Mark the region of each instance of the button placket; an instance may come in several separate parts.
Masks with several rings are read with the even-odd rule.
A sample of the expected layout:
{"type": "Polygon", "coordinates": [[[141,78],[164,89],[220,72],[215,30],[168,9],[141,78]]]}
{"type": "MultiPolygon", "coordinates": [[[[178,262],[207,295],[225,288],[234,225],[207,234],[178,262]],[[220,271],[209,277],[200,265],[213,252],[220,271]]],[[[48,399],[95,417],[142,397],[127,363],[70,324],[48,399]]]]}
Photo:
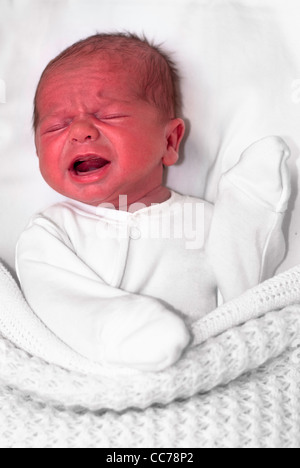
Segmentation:
{"type": "Polygon", "coordinates": [[[141,231],[139,224],[138,218],[137,217],[133,217],[130,221],[129,223],[128,230],[130,239],[134,240],[138,240],[140,239],[142,234],[141,231]]]}
{"type": "Polygon", "coordinates": [[[130,234],[129,234],[131,239],[134,240],[139,240],[141,237],[141,232],[139,227],[137,226],[131,226],[130,229],[130,234]]]}

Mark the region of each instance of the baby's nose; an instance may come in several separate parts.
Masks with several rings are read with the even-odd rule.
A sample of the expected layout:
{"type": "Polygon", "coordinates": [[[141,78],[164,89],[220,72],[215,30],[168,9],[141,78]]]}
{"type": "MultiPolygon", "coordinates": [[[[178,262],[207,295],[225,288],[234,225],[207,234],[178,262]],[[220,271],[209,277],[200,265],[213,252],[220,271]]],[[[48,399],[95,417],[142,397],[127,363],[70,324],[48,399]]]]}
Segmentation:
{"type": "Polygon", "coordinates": [[[71,142],[78,143],[83,143],[87,141],[94,141],[98,139],[100,135],[99,131],[98,130],[92,123],[85,120],[80,120],[82,121],[73,122],[71,130],[69,134],[70,140],[71,142]]]}

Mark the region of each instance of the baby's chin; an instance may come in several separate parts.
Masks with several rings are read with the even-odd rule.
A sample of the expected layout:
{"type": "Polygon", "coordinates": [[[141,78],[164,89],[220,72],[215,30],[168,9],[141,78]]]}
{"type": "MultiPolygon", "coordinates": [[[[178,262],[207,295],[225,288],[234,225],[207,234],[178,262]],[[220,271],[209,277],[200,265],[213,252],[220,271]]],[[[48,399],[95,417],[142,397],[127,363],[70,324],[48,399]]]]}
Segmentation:
{"type": "Polygon", "coordinates": [[[63,193],[63,195],[71,199],[82,203],[88,205],[96,207],[101,206],[109,208],[118,209],[120,201],[127,202],[127,195],[119,194],[118,190],[115,191],[106,189],[103,187],[98,186],[94,184],[89,185],[91,186],[81,187],[75,190],[73,189],[69,191],[68,190],[63,193]]]}

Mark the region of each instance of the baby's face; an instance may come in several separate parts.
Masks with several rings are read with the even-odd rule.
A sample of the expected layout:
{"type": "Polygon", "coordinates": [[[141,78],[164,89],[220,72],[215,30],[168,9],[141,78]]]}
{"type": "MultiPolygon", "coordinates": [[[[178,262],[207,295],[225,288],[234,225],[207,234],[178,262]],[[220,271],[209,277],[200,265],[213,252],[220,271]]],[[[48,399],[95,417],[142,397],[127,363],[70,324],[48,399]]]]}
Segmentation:
{"type": "Polygon", "coordinates": [[[48,184],[56,191],[66,196],[95,206],[101,203],[112,203],[117,207],[119,195],[128,195],[128,203],[133,203],[162,183],[163,164],[170,165],[175,163],[177,158],[174,143],[172,155],[170,151],[170,129],[175,125],[173,121],[163,121],[159,111],[156,107],[137,96],[135,84],[138,77],[132,76],[131,71],[98,57],[80,58],[67,65],[60,66],[43,79],[38,98],[38,108],[39,118],[35,140],[42,175],[48,184]]]}

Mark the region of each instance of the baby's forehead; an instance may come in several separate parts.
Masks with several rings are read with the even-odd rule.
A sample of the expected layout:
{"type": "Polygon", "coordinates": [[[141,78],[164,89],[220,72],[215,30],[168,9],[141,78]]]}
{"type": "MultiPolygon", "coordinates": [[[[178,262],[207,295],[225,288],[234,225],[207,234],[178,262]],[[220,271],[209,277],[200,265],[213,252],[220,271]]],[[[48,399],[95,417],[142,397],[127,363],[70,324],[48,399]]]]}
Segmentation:
{"type": "Polygon", "coordinates": [[[92,60],[85,57],[75,57],[47,72],[41,85],[38,97],[38,103],[40,110],[51,113],[54,108],[62,106],[61,101],[67,104],[71,102],[75,103],[77,98],[84,98],[85,102],[92,104],[92,102],[96,103],[101,102],[102,104],[122,102],[132,102],[142,97],[144,93],[141,87],[141,81],[138,77],[138,71],[135,73],[130,70],[120,61],[113,60],[101,54],[96,56],[92,60]],[[92,101],[95,97],[96,101],[92,101]]]}
{"type": "Polygon", "coordinates": [[[48,84],[55,85],[56,81],[61,81],[66,80],[70,85],[81,86],[84,88],[85,83],[93,79],[113,84],[118,82],[120,87],[125,83],[134,89],[140,88],[143,81],[142,76],[142,65],[133,59],[129,62],[120,54],[114,56],[102,52],[96,53],[91,56],[84,55],[80,56],[69,57],[48,70],[44,77],[44,83],[41,83],[41,88],[48,84]]]}

